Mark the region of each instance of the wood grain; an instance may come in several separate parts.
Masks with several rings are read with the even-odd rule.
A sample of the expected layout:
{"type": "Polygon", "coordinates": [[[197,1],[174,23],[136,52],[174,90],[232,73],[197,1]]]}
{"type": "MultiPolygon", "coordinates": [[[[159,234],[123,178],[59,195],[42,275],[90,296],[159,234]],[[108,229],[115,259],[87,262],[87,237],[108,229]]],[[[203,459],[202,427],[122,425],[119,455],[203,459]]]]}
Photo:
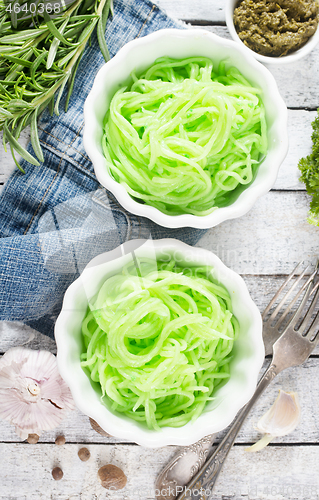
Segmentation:
{"type": "Polygon", "coordinates": [[[169,16],[180,19],[190,21],[194,24],[197,21],[216,23],[225,23],[224,6],[224,0],[173,0],[157,0],[155,3],[161,8],[165,10],[169,16]]]}
{"type": "MultiPolygon", "coordinates": [[[[0,445],[1,481],[0,500],[94,500],[102,499],[123,500],[150,500],[155,498],[154,482],[156,477],[167,462],[177,451],[177,447],[166,447],[158,449],[155,453],[145,448],[128,445],[115,446],[104,444],[88,445],[92,457],[86,462],[81,462],[77,455],[79,444],[67,444],[63,446],[41,444],[31,445],[27,444],[21,445],[4,443],[0,445]],[[111,463],[121,468],[129,478],[126,487],[119,491],[109,491],[102,488],[97,479],[98,467],[111,463]],[[54,481],[51,475],[51,469],[57,465],[65,472],[61,481],[54,481]]],[[[319,492],[319,475],[309,474],[309,464],[317,464],[319,456],[319,448],[315,446],[284,447],[275,445],[261,451],[257,460],[256,455],[245,452],[245,446],[237,446],[233,448],[217,483],[211,500],[257,500],[266,499],[304,500],[317,499],[319,492]]]]}
{"type": "Polygon", "coordinates": [[[296,264],[301,260],[311,261],[318,252],[318,228],[307,223],[309,197],[304,193],[272,191],[259,199],[248,213],[240,218],[227,221],[216,227],[209,229],[197,245],[210,250],[217,254],[225,264],[240,274],[264,275],[281,274],[289,274],[296,264]]]}

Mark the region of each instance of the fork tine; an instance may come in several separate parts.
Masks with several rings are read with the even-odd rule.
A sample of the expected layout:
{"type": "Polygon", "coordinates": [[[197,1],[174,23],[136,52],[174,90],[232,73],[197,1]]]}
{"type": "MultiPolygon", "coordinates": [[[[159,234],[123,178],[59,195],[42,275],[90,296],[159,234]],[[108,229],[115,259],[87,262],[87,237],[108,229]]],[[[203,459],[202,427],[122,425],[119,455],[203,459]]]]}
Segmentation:
{"type": "Polygon", "coordinates": [[[300,296],[307,287],[307,289],[301,303],[291,319],[290,322],[291,324],[295,317],[297,321],[303,308],[310,295],[313,293],[313,288],[311,291],[311,286],[317,272],[317,268],[310,276],[300,289],[294,298],[287,307],[282,315],[279,319],[276,324],[277,328],[281,325],[283,321],[297,301],[300,296]]]}
{"type": "MultiPolygon", "coordinates": [[[[306,273],[310,266],[307,266],[304,270],[298,277],[293,284],[288,290],[277,306],[268,319],[268,321],[273,321],[276,317],[284,304],[297,286],[304,277],[306,273]]],[[[303,285],[294,298],[285,310],[284,314],[279,318],[280,324],[282,321],[290,311],[293,306],[298,299],[301,294],[304,290],[313,277],[312,274],[307,282],[303,285]]]]}
{"type": "Polygon", "coordinates": [[[319,287],[319,280],[313,288],[310,294],[310,297],[314,292],[315,294],[315,292],[319,287]]]}
{"type": "Polygon", "coordinates": [[[318,343],[319,337],[319,330],[317,331],[315,335],[314,335],[316,327],[319,325],[319,311],[318,311],[315,317],[307,335],[307,336],[309,339],[310,340],[316,344],[318,343]]]}
{"type": "MultiPolygon", "coordinates": [[[[287,285],[289,283],[300,267],[302,265],[303,261],[302,261],[297,264],[297,265],[287,278],[285,281],[278,290],[269,303],[266,307],[262,314],[262,318],[264,319],[267,314],[272,306],[275,302],[282,291],[287,285]]],[[[288,292],[289,294],[289,289],[288,292]]]]}
{"type": "MultiPolygon", "coordinates": [[[[295,312],[288,325],[294,328],[299,320],[303,311],[303,309],[309,298],[310,294],[312,290],[312,285],[318,270],[317,271],[317,267],[304,285],[304,287],[306,286],[307,288],[305,293],[299,306],[295,312]]],[[[302,322],[303,322],[305,318],[303,318],[302,322]]]]}
{"type": "MultiPolygon", "coordinates": [[[[316,292],[314,296],[307,312],[303,320],[298,329],[301,334],[303,334],[303,333],[306,328],[308,323],[312,316],[318,301],[319,295],[319,281],[315,286],[316,292]]],[[[319,316],[319,312],[317,312],[316,316],[313,320],[311,325],[306,335],[304,336],[310,339],[312,336],[314,332],[319,316]]]]}

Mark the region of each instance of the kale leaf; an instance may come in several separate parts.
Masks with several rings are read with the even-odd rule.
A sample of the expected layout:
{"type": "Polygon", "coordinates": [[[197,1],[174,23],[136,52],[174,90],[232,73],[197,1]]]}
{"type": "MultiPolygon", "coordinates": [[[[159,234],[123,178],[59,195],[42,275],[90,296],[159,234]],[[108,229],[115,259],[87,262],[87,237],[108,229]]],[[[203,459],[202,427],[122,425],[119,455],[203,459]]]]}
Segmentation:
{"type": "Polygon", "coordinates": [[[306,187],[307,193],[313,197],[310,203],[310,210],[308,220],[308,222],[319,227],[319,107],[317,111],[318,115],[312,123],[313,132],[311,137],[313,142],[311,154],[306,157],[301,159],[298,164],[298,167],[301,172],[300,181],[304,182],[306,187]]]}

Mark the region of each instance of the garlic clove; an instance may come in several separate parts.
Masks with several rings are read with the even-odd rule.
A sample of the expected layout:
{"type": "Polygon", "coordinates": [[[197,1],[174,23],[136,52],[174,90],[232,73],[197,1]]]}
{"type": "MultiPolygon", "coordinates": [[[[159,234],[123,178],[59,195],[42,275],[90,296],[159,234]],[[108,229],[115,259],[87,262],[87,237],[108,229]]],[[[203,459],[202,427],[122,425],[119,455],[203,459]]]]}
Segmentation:
{"type": "Polygon", "coordinates": [[[292,432],[296,428],[300,421],[300,414],[301,412],[297,394],[292,392],[286,392],[279,389],[279,393],[274,403],[268,411],[262,416],[255,428],[265,435],[256,443],[245,450],[251,452],[258,451],[267,446],[270,441],[276,437],[284,436],[292,432]]]}
{"type": "Polygon", "coordinates": [[[268,433],[275,437],[283,436],[288,434],[296,428],[300,421],[300,414],[301,412],[297,394],[292,392],[286,392],[280,389],[276,400],[270,409],[260,419],[257,425],[257,430],[264,433],[268,433]]]}

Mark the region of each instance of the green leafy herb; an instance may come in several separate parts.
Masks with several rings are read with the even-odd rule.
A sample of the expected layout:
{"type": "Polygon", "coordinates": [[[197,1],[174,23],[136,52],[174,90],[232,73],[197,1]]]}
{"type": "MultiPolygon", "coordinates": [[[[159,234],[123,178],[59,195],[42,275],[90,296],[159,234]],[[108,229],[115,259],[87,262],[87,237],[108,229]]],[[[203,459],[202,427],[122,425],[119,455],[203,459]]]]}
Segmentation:
{"type": "Polygon", "coordinates": [[[44,161],[37,130],[37,118],[48,105],[51,113],[59,114],[59,105],[63,90],[67,84],[68,88],[65,108],[66,110],[72,93],[77,68],[87,43],[96,27],[101,51],[105,60],[110,59],[104,36],[106,22],[112,7],[112,0],[75,0],[51,2],[47,0],[42,2],[29,0],[0,0],[0,130],[3,130],[3,145],[9,144],[15,162],[22,171],[14,156],[14,150],[32,164],[39,165],[39,161],[44,161]],[[31,140],[36,158],[29,154],[18,142],[21,132],[27,125],[31,125],[31,140]]]}
{"type": "Polygon", "coordinates": [[[319,108],[317,111],[318,115],[312,123],[313,132],[311,137],[313,142],[311,154],[299,161],[298,167],[302,174],[300,180],[305,183],[308,194],[312,196],[312,199],[310,203],[310,210],[308,219],[309,223],[314,225],[319,226],[319,108]]]}

